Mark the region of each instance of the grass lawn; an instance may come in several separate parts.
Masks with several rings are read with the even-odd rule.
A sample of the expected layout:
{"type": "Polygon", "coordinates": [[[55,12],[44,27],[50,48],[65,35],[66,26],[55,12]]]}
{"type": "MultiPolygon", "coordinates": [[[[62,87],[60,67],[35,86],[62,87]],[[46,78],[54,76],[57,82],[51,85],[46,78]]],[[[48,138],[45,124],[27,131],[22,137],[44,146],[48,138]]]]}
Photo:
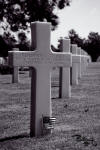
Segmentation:
{"type": "MultiPolygon", "coordinates": [[[[56,117],[56,122],[55,127],[52,134],[37,138],[30,138],[30,83],[30,79],[27,72],[24,74],[20,74],[20,82],[17,84],[11,84],[11,75],[0,75],[0,150],[100,150],[100,64],[90,64],[87,71],[83,77],[79,81],[79,86],[72,86],[72,94],[71,98],[64,99],[54,98],[52,100],[52,107],[53,117],[56,117]]],[[[57,90],[58,92],[58,87],[54,87],[54,85],[57,85],[57,81],[53,79],[52,84],[52,97],[56,97],[58,95],[57,90]]]]}

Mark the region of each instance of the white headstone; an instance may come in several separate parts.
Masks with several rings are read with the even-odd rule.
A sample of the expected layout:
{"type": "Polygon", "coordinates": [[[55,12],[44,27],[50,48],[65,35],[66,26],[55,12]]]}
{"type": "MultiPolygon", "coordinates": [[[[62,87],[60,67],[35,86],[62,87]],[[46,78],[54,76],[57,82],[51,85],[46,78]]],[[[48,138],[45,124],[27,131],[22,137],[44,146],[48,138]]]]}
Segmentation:
{"type": "MultiPolygon", "coordinates": [[[[60,88],[61,86],[60,97],[63,98],[71,97],[71,93],[70,78],[70,67],[72,66],[70,66],[66,68],[62,68],[61,71],[61,82],[60,83],[61,85],[60,88]]],[[[62,39],[61,42],[61,51],[64,52],[65,52],[71,55],[70,50],[70,39],[62,39]]],[[[72,65],[72,61],[71,59],[71,63],[72,65]]]]}
{"type": "Polygon", "coordinates": [[[78,83],[78,66],[80,62],[80,55],[77,55],[77,45],[76,44],[72,44],[71,46],[72,56],[72,85],[77,85],[78,83]]]}
{"type": "Polygon", "coordinates": [[[66,68],[71,66],[71,55],[66,53],[67,52],[62,52],[56,53],[58,52],[52,52],[50,47],[50,41],[51,25],[50,23],[40,22],[36,22],[31,24],[32,45],[32,48],[36,51],[23,51],[9,52],[9,56],[10,60],[9,64],[15,66],[28,66],[33,68],[32,71],[31,91],[31,123],[30,128],[31,132],[31,136],[37,136],[42,135],[43,127],[41,122],[44,115],[45,116],[52,117],[51,98],[51,85],[50,87],[51,80],[50,82],[51,78],[50,71],[51,73],[51,68],[55,66],[56,67],[64,67],[66,68]]]}
{"type": "Polygon", "coordinates": [[[81,48],[79,47],[77,47],[77,54],[80,55],[80,63],[78,65],[78,77],[81,78],[81,48]]]}
{"type": "Polygon", "coordinates": [[[80,47],[81,55],[81,75],[85,74],[84,73],[84,62],[85,64],[84,60],[85,62],[84,57],[84,53],[82,49],[80,47]]]}
{"type": "Polygon", "coordinates": [[[85,51],[82,49],[81,50],[81,56],[82,54],[81,61],[81,70],[82,74],[84,74],[86,70],[88,63],[88,58],[89,58],[85,51]]]}
{"type": "Polygon", "coordinates": [[[85,61],[85,67],[87,67],[89,62],[89,54],[88,56],[87,52],[84,51],[85,61]]]}

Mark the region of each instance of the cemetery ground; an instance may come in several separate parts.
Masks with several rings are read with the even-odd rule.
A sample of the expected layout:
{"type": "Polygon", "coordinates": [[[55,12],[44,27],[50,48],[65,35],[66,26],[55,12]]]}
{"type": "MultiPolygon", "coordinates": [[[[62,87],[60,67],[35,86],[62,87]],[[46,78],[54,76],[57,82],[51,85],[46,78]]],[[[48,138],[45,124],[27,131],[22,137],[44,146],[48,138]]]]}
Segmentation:
{"type": "MultiPolygon", "coordinates": [[[[56,122],[54,130],[53,129],[52,134],[39,137],[40,138],[30,138],[30,80],[28,72],[20,72],[20,81],[17,85],[16,83],[12,84],[11,75],[0,75],[0,150],[100,150],[100,63],[90,63],[85,73],[79,81],[79,85],[75,86],[72,86],[72,94],[71,98],[62,99],[56,98],[52,98],[52,109],[53,117],[56,117],[56,122]]],[[[58,83],[52,80],[52,97],[58,93],[53,91],[58,90],[56,86],[58,83]]]]}

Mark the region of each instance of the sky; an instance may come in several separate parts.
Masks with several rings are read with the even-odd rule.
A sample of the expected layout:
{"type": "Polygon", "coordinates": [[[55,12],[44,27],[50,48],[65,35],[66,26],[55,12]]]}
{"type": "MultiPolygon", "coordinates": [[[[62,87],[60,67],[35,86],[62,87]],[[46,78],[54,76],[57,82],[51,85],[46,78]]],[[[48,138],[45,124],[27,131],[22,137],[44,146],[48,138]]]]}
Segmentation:
{"type": "Polygon", "coordinates": [[[72,0],[70,7],[66,7],[66,8],[60,11],[61,10],[57,10],[57,12],[56,12],[59,17],[59,23],[58,28],[54,31],[52,31],[51,36],[51,43],[56,46],[59,38],[62,37],[68,36],[68,32],[70,29],[74,29],[79,35],[80,37],[85,38],[88,36],[89,32],[93,31],[94,32],[98,32],[100,35],[100,0],[72,0]]]}

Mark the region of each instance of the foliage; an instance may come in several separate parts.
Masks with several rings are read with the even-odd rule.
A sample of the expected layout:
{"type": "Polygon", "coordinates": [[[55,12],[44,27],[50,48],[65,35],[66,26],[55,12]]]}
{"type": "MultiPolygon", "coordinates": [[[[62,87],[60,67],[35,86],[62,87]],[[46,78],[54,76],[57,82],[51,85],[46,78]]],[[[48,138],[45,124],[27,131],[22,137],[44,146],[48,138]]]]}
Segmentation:
{"type": "Polygon", "coordinates": [[[56,46],[52,45],[51,46],[51,50],[54,52],[58,52],[58,49],[54,47],[56,46]]]}
{"type": "Polygon", "coordinates": [[[30,42],[28,41],[26,36],[25,32],[20,32],[18,35],[18,40],[19,38],[18,44],[19,42],[18,46],[19,50],[24,51],[29,51],[31,48],[30,42]]]}
{"type": "Polygon", "coordinates": [[[8,55],[8,51],[12,50],[12,49],[16,43],[16,41],[15,37],[10,34],[10,32],[8,32],[6,33],[5,31],[3,35],[0,35],[0,56],[3,57],[7,57],[8,55]]]}
{"type": "Polygon", "coordinates": [[[60,37],[58,41],[58,45],[57,50],[58,48],[58,52],[62,51],[62,37],[60,37]]]}
{"type": "Polygon", "coordinates": [[[88,36],[88,38],[89,39],[85,40],[84,45],[84,47],[88,53],[89,54],[91,55],[92,61],[96,61],[97,59],[100,55],[100,35],[96,32],[90,32],[88,36]]]}
{"type": "Polygon", "coordinates": [[[68,34],[69,37],[71,41],[71,44],[76,44],[80,47],[83,47],[83,39],[80,37],[79,36],[74,29],[71,29],[68,34]]]}
{"type": "Polygon", "coordinates": [[[53,23],[52,24],[53,29],[55,29],[57,27],[58,23],[58,17],[54,12],[55,9],[57,8],[62,9],[66,6],[70,4],[70,1],[68,0],[0,0],[0,21],[4,21],[3,20],[5,17],[7,21],[10,25],[10,29],[15,32],[19,30],[20,29],[24,29],[24,31],[28,27],[30,22],[37,21],[37,20],[42,21],[45,19],[49,22],[53,23]]]}
{"type": "Polygon", "coordinates": [[[8,50],[17,45],[17,47],[21,50],[28,50],[30,49],[30,45],[29,41],[28,41],[24,31],[28,30],[30,26],[30,22],[37,21],[42,21],[47,20],[45,21],[51,22],[52,26],[52,30],[55,30],[58,25],[59,21],[58,22],[58,17],[55,12],[56,9],[62,9],[70,4],[70,0],[0,0],[0,26],[4,32],[3,31],[3,35],[0,38],[2,39],[0,42],[0,55],[7,56],[8,52],[8,50]],[[11,32],[16,33],[18,34],[18,42],[15,38],[11,33],[11,32]],[[1,45],[5,45],[4,47],[1,45]],[[19,31],[19,34],[18,33],[19,31]],[[4,44],[5,43],[7,44],[4,44]]]}
{"type": "Polygon", "coordinates": [[[6,39],[8,37],[8,35],[4,34],[4,36],[0,36],[0,57],[7,57],[8,56],[8,51],[12,48],[12,45],[9,37],[9,43],[6,41],[6,39]],[[10,43],[10,44],[9,44],[10,43]]]}
{"type": "Polygon", "coordinates": [[[69,37],[71,41],[72,44],[76,44],[80,47],[82,48],[91,56],[92,60],[92,61],[96,61],[97,59],[100,55],[100,35],[96,32],[90,32],[87,39],[83,38],[84,39],[80,38],[80,37],[76,32],[74,29],[71,29],[69,32],[69,37]]]}

